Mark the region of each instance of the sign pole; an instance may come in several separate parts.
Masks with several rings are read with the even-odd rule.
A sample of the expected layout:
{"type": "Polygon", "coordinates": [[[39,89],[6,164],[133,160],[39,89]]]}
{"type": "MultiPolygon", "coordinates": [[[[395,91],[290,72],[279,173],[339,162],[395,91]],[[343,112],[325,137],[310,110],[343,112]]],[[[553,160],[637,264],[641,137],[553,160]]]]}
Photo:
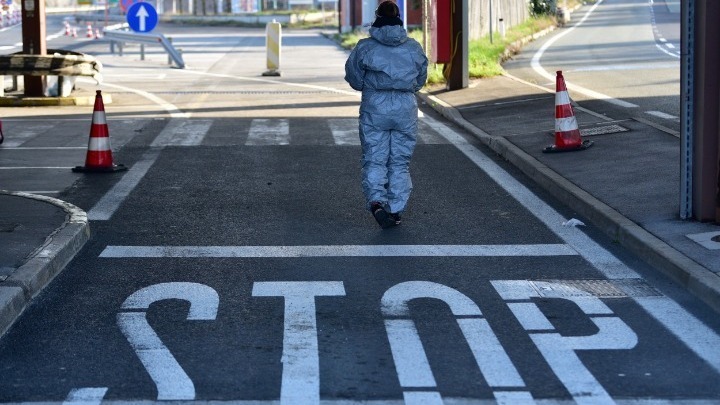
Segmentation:
{"type": "MultiPolygon", "coordinates": [[[[22,6],[22,28],[23,54],[34,55],[47,55],[46,36],[45,13],[45,0],[21,0],[22,6]]],[[[24,75],[24,95],[30,97],[43,97],[44,93],[46,80],[45,76],[34,76],[24,75]]]]}

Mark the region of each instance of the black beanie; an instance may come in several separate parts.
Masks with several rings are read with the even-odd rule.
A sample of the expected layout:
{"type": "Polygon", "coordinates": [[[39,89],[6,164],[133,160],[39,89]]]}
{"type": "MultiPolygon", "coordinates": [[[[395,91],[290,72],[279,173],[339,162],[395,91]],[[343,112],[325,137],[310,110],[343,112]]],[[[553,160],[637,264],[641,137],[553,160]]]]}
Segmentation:
{"type": "Polygon", "coordinates": [[[372,27],[380,28],[381,27],[386,26],[403,25],[403,21],[398,17],[389,17],[381,16],[376,18],[372,25],[372,27]]]}

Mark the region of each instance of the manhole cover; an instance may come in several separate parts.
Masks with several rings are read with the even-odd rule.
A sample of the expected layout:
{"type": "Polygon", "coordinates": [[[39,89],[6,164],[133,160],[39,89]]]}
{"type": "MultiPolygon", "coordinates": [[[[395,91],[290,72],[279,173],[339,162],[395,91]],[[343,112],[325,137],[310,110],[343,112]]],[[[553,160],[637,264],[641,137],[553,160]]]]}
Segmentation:
{"type": "Polygon", "coordinates": [[[581,128],[580,130],[581,136],[592,136],[610,134],[624,132],[628,132],[630,129],[623,127],[619,125],[609,125],[607,126],[601,126],[589,128],[581,128]]]}
{"type": "Polygon", "coordinates": [[[661,296],[663,295],[641,279],[621,279],[619,280],[550,280],[530,281],[540,296],[548,298],[558,298],[591,296],[599,298],[612,298],[645,297],[661,296]]]}

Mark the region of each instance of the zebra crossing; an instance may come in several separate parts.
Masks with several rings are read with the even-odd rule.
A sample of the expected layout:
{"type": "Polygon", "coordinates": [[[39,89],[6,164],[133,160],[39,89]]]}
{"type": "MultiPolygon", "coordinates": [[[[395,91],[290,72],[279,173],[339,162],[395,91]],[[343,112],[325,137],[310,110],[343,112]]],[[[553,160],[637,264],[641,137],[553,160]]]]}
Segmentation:
{"type": "MultiPolygon", "coordinates": [[[[319,120],[278,118],[255,118],[241,123],[240,120],[224,119],[207,120],[179,119],[172,120],[159,136],[153,141],[152,146],[216,146],[229,145],[262,146],[301,145],[320,145],[359,146],[360,142],[357,118],[335,118],[319,120]]],[[[421,118],[419,125],[417,144],[446,144],[449,143],[421,118]]]]}
{"type": "MultiPolygon", "coordinates": [[[[276,118],[233,119],[229,118],[207,119],[176,118],[170,120],[151,142],[150,147],[183,146],[231,146],[316,145],[359,146],[360,142],[357,118],[300,119],[276,118]]],[[[81,148],[87,145],[88,133],[84,126],[76,120],[68,120],[44,121],[15,119],[6,121],[6,138],[0,149],[5,150],[37,148],[81,148]]],[[[108,124],[112,146],[114,150],[120,149],[137,135],[142,133],[150,120],[130,121],[123,119],[118,120],[108,119],[108,124]]],[[[421,117],[418,124],[417,144],[448,144],[446,140],[421,117]]]]}

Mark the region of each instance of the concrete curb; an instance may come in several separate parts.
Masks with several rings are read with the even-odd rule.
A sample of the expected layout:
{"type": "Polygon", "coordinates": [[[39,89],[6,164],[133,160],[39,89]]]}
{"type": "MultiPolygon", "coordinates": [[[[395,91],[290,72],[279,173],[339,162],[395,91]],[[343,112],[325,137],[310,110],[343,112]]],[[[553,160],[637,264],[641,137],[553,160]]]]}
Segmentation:
{"type": "Polygon", "coordinates": [[[647,263],[661,271],[716,311],[720,313],[720,278],[704,267],[700,265],[627,218],[612,208],[583,190],[543,164],[503,137],[493,136],[476,127],[461,116],[457,109],[422,90],[419,95],[425,102],[442,115],[471,133],[482,142],[518,168],[526,175],[562,202],[585,217],[609,237],[638,256],[647,263]]]}
{"type": "Polygon", "coordinates": [[[4,281],[0,285],[0,337],[4,334],[22,313],[36,295],[66,266],[89,239],[90,235],[89,223],[85,212],[76,206],[55,198],[19,192],[12,192],[0,190],[0,194],[10,195],[42,201],[55,205],[63,209],[67,214],[65,222],[50,235],[46,239],[44,244],[30,255],[28,260],[4,281]]]}
{"type": "MultiPolygon", "coordinates": [[[[57,97],[35,97],[13,96],[8,96],[0,97],[0,107],[37,107],[60,106],[90,106],[94,105],[96,96],[95,95],[81,96],[57,97]]],[[[112,98],[110,95],[102,94],[103,104],[108,104],[112,103],[112,98]]]]}

